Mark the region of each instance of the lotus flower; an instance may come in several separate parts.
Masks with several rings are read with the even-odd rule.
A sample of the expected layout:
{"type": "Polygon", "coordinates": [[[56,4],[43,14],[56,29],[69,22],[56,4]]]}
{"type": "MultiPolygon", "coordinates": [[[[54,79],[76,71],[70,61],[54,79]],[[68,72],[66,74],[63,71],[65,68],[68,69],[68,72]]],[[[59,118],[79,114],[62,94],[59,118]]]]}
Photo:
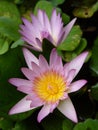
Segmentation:
{"type": "Polygon", "coordinates": [[[26,77],[28,79],[13,78],[9,79],[9,81],[11,84],[16,86],[18,91],[19,90],[27,95],[21,100],[10,110],[9,114],[14,114],[24,112],[41,106],[42,107],[39,113],[37,118],[39,123],[44,118],[50,113],[52,113],[55,108],[56,108],[61,112],[68,118],[73,121],[76,122],[78,121],[75,109],[71,100],[69,96],[69,93],[74,92],[78,90],[86,84],[88,82],[84,79],[72,82],[75,77],[78,73],[82,66],[88,54],[88,52],[84,52],[68,63],[67,63],[64,65],[63,65],[61,57],[57,54],[56,49],[53,49],[51,52],[50,56],[49,65],[47,62],[45,58],[41,55],[40,55],[38,60],[28,49],[24,48],[23,47],[23,52],[28,68],[23,68],[21,69],[23,73],[26,77]]]}
{"type": "Polygon", "coordinates": [[[31,22],[24,18],[23,17],[23,22],[24,24],[19,27],[21,28],[20,32],[22,35],[22,39],[28,43],[28,45],[27,46],[33,49],[38,51],[42,51],[42,43],[44,38],[48,39],[52,44],[56,47],[65,40],[65,39],[69,33],[74,24],[76,20],[76,18],[73,19],[69,24],[64,27],[63,28],[63,23],[61,17],[60,18],[60,13],[57,14],[56,10],[54,9],[51,16],[50,21],[46,13],[42,10],[38,10],[38,12],[37,16],[34,16],[32,13],[31,17],[32,21],[31,22]]]}

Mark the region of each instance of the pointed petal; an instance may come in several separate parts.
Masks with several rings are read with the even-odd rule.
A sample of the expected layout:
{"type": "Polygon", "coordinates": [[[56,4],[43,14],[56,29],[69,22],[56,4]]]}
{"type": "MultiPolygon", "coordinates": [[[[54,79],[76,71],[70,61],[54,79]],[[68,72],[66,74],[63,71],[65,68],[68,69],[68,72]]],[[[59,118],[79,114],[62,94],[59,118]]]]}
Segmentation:
{"type": "Polygon", "coordinates": [[[19,86],[17,89],[17,90],[26,94],[32,94],[32,91],[33,85],[29,86],[29,87],[25,85],[21,85],[23,86],[19,86]]]}
{"type": "Polygon", "coordinates": [[[72,83],[69,88],[69,93],[74,92],[78,90],[86,84],[88,82],[85,80],[79,80],[77,81],[72,83]]]}
{"type": "Polygon", "coordinates": [[[31,101],[30,100],[26,100],[27,96],[26,96],[21,100],[13,107],[11,109],[9,112],[10,115],[19,113],[28,111],[34,109],[34,107],[32,108],[30,108],[31,101]]]}
{"type": "Polygon", "coordinates": [[[42,51],[42,43],[39,38],[35,38],[36,44],[36,48],[40,51],[42,51]]]}
{"type": "Polygon", "coordinates": [[[54,49],[51,51],[50,58],[50,65],[51,67],[55,67],[59,66],[59,69],[63,67],[61,66],[63,66],[61,57],[57,54],[56,49],[54,49]]]}
{"type": "Polygon", "coordinates": [[[27,96],[27,100],[31,100],[32,101],[30,105],[30,107],[38,107],[43,105],[44,103],[41,99],[40,101],[40,97],[39,99],[38,97],[35,93],[31,93],[33,94],[27,96]]]}
{"type": "Polygon", "coordinates": [[[55,43],[53,43],[56,47],[57,45],[57,44],[59,37],[60,32],[63,26],[62,20],[60,16],[60,13],[57,14],[55,8],[52,13],[51,20],[50,19],[51,24],[52,34],[51,34],[55,43]]]}
{"type": "Polygon", "coordinates": [[[22,18],[22,20],[26,28],[27,27],[29,30],[32,26],[31,22],[24,18],[22,18]]]}
{"type": "Polygon", "coordinates": [[[53,104],[51,104],[50,112],[52,113],[54,110],[58,105],[59,101],[53,104]]]}
{"type": "Polygon", "coordinates": [[[64,29],[65,30],[65,34],[63,40],[61,41],[64,41],[68,35],[74,24],[76,20],[76,18],[74,18],[71,22],[66,25],[64,29]]]}
{"type": "Polygon", "coordinates": [[[39,66],[33,62],[32,61],[32,66],[34,74],[35,76],[35,74],[39,75],[41,72],[41,70],[39,66]]]}
{"type": "MultiPolygon", "coordinates": [[[[37,46],[35,44],[31,44],[28,42],[26,40],[28,40],[28,39],[22,38],[22,40],[26,41],[27,43],[29,43],[29,44],[25,44],[23,46],[29,49],[31,49],[36,51],[39,51],[40,52],[42,51],[42,48],[41,48],[37,46]],[[25,40],[24,40],[25,39],[25,40]],[[30,44],[30,45],[29,44],[30,44]]],[[[30,69],[31,69],[31,68],[30,69]]]]}
{"type": "Polygon", "coordinates": [[[51,106],[49,105],[44,105],[40,111],[37,118],[38,122],[42,122],[40,121],[47,116],[50,112],[50,110],[51,106]]]}
{"type": "Polygon", "coordinates": [[[75,71],[77,70],[74,69],[70,70],[67,76],[64,77],[67,77],[66,81],[67,79],[67,84],[69,85],[73,79],[75,74],[75,71]]]}
{"type": "Polygon", "coordinates": [[[32,62],[36,62],[34,63],[39,64],[38,60],[28,49],[24,48],[23,49],[23,53],[27,64],[30,69],[32,69],[31,61],[32,62]]]}
{"type": "Polygon", "coordinates": [[[24,67],[25,68],[21,68],[22,73],[30,80],[33,81],[34,77],[34,75],[33,71],[29,69],[24,67]]]}
{"type": "Polygon", "coordinates": [[[13,78],[9,79],[9,81],[11,84],[16,86],[17,87],[24,85],[30,87],[32,84],[32,82],[28,80],[17,78],[13,78]]]}
{"type": "Polygon", "coordinates": [[[51,28],[49,19],[45,12],[44,13],[44,17],[45,23],[45,28],[46,26],[48,31],[51,35],[51,28]]]}
{"type": "MultiPolygon", "coordinates": [[[[42,28],[40,21],[37,19],[37,17],[32,14],[31,15],[32,23],[35,28],[36,29],[41,30],[42,28]]],[[[36,34],[35,33],[35,35],[36,35],[36,34]]]]}
{"type": "Polygon", "coordinates": [[[66,117],[75,122],[78,122],[76,112],[71,100],[69,99],[71,98],[68,98],[64,100],[60,102],[60,103],[57,108],[58,108],[59,111],[63,113],[66,117]]]}
{"type": "Polygon", "coordinates": [[[39,63],[40,69],[44,71],[49,69],[49,67],[47,62],[45,58],[41,55],[39,57],[39,63]]]}
{"type": "Polygon", "coordinates": [[[67,76],[68,74],[71,69],[75,69],[76,70],[75,73],[74,78],[80,70],[83,65],[83,63],[84,63],[86,58],[88,54],[88,52],[84,52],[75,58],[70,62],[64,65],[64,71],[66,74],[67,76]]]}
{"type": "Polygon", "coordinates": [[[44,11],[43,11],[39,9],[38,12],[38,13],[37,17],[43,27],[44,25],[44,11]]]}

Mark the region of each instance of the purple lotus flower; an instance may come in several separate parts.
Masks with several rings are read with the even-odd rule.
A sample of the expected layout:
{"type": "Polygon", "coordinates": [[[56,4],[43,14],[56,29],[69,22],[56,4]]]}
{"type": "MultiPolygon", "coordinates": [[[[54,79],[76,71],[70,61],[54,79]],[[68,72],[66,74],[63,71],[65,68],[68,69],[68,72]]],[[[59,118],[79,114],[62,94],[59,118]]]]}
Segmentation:
{"type": "Polygon", "coordinates": [[[88,54],[88,52],[85,52],[81,54],[74,59],[70,62],[64,65],[63,65],[61,57],[59,56],[58,55],[55,49],[53,49],[50,55],[50,59],[49,64],[47,62],[45,58],[41,55],[40,55],[38,60],[30,51],[25,48],[24,47],[23,51],[26,62],[28,66],[28,68],[23,68],[21,69],[23,73],[26,77],[28,79],[13,78],[9,79],[9,81],[11,84],[16,86],[18,90],[26,94],[27,94],[24,98],[17,103],[10,111],[9,114],[21,113],[22,112],[28,111],[37,107],[43,106],[40,111],[38,115],[38,123],[50,113],[52,113],[55,108],[57,107],[59,111],[60,111],[67,117],[73,121],[76,122],[78,121],[75,109],[68,94],[72,92],[74,92],[78,90],[82,87],[87,83],[87,81],[83,79],[73,82],[72,81],[75,77],[81,68],[88,54]]]}
{"type": "Polygon", "coordinates": [[[32,22],[29,21],[24,18],[23,17],[23,22],[24,24],[19,27],[21,28],[20,32],[22,35],[22,39],[28,43],[28,45],[27,46],[33,49],[38,51],[42,51],[42,43],[44,38],[48,39],[52,44],[56,47],[65,40],[65,39],[69,33],[76,20],[76,18],[73,19],[67,26],[63,27],[63,23],[61,17],[60,18],[60,13],[57,14],[56,10],[54,9],[52,13],[52,15],[50,19],[50,21],[46,13],[42,10],[38,10],[38,12],[37,16],[31,15],[32,22]]]}

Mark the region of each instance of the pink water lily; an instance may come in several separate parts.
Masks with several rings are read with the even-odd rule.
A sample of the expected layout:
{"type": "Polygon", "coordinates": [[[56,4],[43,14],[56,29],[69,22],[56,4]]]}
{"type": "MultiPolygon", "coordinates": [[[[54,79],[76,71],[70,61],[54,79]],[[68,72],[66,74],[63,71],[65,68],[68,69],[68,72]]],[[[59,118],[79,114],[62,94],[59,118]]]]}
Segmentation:
{"type": "Polygon", "coordinates": [[[51,18],[49,19],[46,13],[42,10],[38,10],[38,12],[37,16],[34,16],[32,13],[31,17],[32,21],[31,22],[24,18],[23,19],[23,23],[25,23],[20,26],[21,29],[20,32],[22,36],[22,39],[28,43],[28,45],[27,46],[33,49],[38,51],[42,51],[42,43],[44,38],[48,39],[52,44],[56,47],[65,40],[70,31],[74,24],[76,20],[76,18],[73,19],[69,24],[64,27],[63,25],[64,25],[62,21],[62,18],[60,17],[60,13],[57,14],[56,10],[54,9],[52,13],[51,18]]]}
{"type": "Polygon", "coordinates": [[[23,112],[28,111],[37,107],[42,107],[39,113],[37,118],[39,123],[43,118],[45,118],[50,112],[51,114],[56,107],[60,112],[61,112],[68,118],[75,122],[77,122],[78,121],[75,109],[71,100],[68,94],[72,92],[74,92],[78,90],[86,84],[88,82],[84,79],[72,82],[75,77],[78,73],[82,66],[88,54],[88,52],[84,52],[68,63],[64,65],[63,65],[61,57],[57,54],[56,49],[53,49],[50,55],[50,59],[49,64],[47,62],[45,58],[41,55],[37,59],[28,49],[24,48],[23,51],[23,52],[28,68],[22,68],[21,70],[27,79],[13,78],[9,79],[9,81],[11,84],[16,86],[18,90],[26,94],[27,94],[24,98],[17,103],[10,111],[9,114],[14,114],[23,112]]]}

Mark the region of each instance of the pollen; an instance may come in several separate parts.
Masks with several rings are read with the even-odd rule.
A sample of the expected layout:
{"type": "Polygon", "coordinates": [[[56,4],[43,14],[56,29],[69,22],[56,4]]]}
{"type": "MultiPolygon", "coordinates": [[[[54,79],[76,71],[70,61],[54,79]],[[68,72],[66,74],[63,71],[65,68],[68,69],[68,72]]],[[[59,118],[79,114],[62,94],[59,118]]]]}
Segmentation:
{"type": "Polygon", "coordinates": [[[43,101],[47,103],[55,103],[57,102],[64,97],[65,91],[67,90],[66,83],[64,79],[63,75],[62,75],[59,73],[55,71],[51,70],[52,71],[48,71],[42,74],[38,77],[37,76],[34,80],[34,85],[33,90],[39,98],[43,101]]]}

